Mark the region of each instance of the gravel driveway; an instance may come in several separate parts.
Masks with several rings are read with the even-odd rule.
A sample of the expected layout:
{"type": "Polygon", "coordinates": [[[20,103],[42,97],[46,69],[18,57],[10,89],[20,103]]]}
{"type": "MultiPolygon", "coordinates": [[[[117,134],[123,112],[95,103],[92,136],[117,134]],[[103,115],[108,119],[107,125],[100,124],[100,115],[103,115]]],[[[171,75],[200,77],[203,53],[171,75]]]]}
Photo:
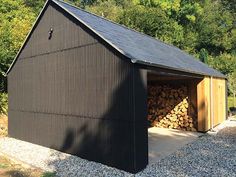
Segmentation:
{"type": "Polygon", "coordinates": [[[202,177],[209,176],[236,177],[236,121],[227,121],[217,129],[219,129],[217,133],[206,134],[195,141],[187,145],[170,155],[160,160],[153,164],[149,165],[141,172],[135,175],[130,174],[123,171],[94,162],[90,162],[86,160],[43,147],[10,138],[0,138],[0,152],[12,157],[21,161],[46,170],[53,171],[57,171],[57,176],[108,176],[112,177],[117,176],[135,176],[139,177],[144,176],[185,176],[202,177]]]}
{"type": "Polygon", "coordinates": [[[201,137],[196,141],[184,147],[167,157],[161,160],[154,164],[147,167],[144,171],[140,172],[137,176],[181,176],[204,177],[208,176],[225,177],[227,176],[232,177],[236,176],[236,121],[227,121],[223,126],[224,128],[220,130],[217,134],[207,134],[201,137]]]}

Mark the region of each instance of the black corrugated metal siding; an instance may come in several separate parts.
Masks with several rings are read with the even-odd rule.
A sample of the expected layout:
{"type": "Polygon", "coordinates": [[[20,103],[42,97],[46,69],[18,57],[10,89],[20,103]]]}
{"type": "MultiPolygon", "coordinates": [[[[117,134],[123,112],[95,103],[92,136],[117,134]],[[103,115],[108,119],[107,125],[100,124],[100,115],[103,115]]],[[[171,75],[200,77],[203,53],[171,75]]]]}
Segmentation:
{"type": "Polygon", "coordinates": [[[8,77],[9,107],[9,132],[10,136],[31,142],[74,154],[84,158],[106,164],[132,172],[137,172],[147,165],[148,155],[146,111],[146,73],[138,68],[134,67],[122,56],[112,49],[81,24],[79,24],[53,4],[48,6],[43,16],[37,25],[23,50],[8,77]],[[50,40],[48,38],[48,32],[52,27],[54,31],[50,40]]]}

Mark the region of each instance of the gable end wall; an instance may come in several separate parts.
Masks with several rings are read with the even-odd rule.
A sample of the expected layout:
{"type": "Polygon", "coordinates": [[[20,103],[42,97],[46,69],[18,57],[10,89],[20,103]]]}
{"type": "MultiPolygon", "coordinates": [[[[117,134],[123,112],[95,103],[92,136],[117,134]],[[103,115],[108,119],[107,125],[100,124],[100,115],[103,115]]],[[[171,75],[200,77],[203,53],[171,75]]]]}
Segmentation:
{"type": "Polygon", "coordinates": [[[9,108],[9,135],[16,138],[49,147],[65,152],[77,155],[83,158],[99,162],[131,172],[137,172],[147,165],[147,153],[146,102],[146,81],[145,72],[132,65],[127,58],[119,54],[81,24],[68,15],[61,9],[51,2],[37,25],[19,56],[17,61],[8,76],[9,108]],[[48,36],[49,28],[53,28],[52,38],[49,41],[48,36]]]}

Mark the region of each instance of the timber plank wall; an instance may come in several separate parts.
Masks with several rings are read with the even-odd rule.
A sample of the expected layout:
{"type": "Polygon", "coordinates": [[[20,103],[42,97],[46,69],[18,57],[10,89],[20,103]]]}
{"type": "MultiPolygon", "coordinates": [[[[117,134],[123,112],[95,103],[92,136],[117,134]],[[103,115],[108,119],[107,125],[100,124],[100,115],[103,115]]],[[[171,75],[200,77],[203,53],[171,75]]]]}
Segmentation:
{"type": "Polygon", "coordinates": [[[104,42],[97,37],[84,26],[77,21],[65,14],[63,10],[52,4],[45,9],[43,16],[37,25],[20,55],[13,69],[8,75],[9,109],[9,135],[16,138],[49,147],[80,156],[80,157],[110,165],[131,172],[137,172],[144,168],[148,162],[148,145],[147,126],[146,115],[147,117],[146,102],[147,95],[146,86],[146,72],[143,70],[130,64],[129,60],[112,49],[104,42]],[[52,38],[49,41],[48,34],[50,28],[53,28],[52,38]]]}
{"type": "Polygon", "coordinates": [[[226,82],[228,82],[224,79],[216,78],[212,78],[212,82],[210,77],[205,77],[204,79],[199,82],[195,83],[197,84],[197,97],[198,117],[198,131],[206,132],[207,131],[212,128],[211,125],[215,126],[221,123],[225,120],[226,120],[227,112],[226,113],[227,108],[226,103],[226,82]]]}

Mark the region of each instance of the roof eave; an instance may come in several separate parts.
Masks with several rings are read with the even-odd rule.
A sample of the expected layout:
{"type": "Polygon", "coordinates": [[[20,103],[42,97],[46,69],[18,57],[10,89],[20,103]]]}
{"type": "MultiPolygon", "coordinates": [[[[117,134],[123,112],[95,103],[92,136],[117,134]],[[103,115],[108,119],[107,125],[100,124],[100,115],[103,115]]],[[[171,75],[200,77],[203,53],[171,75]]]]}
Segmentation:
{"type": "Polygon", "coordinates": [[[177,68],[169,67],[167,66],[154,63],[147,62],[142,60],[135,59],[131,59],[132,63],[135,63],[143,65],[155,67],[165,69],[172,70],[180,72],[189,73],[200,76],[205,77],[211,77],[218,78],[227,79],[227,77],[225,75],[221,74],[223,76],[215,75],[208,75],[205,73],[201,73],[195,72],[188,70],[177,68]]]}

